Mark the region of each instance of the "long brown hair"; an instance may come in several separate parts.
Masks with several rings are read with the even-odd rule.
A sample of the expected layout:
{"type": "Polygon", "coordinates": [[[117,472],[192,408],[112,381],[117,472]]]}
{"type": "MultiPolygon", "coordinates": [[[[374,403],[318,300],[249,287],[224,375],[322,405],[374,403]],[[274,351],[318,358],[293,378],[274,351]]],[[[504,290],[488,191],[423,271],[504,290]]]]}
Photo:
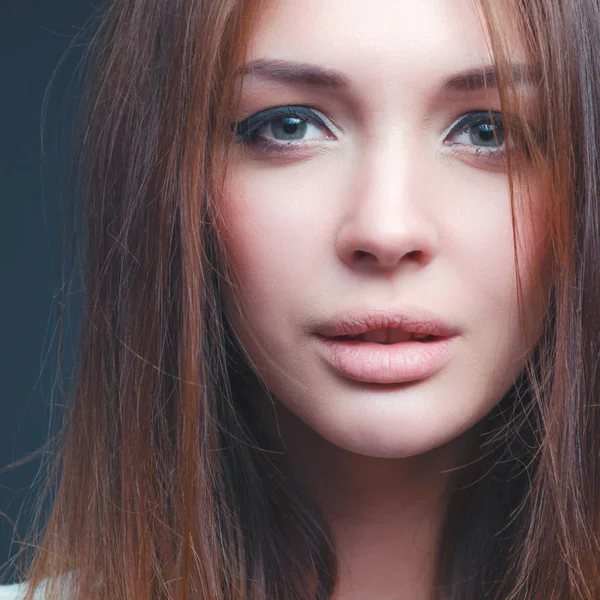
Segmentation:
{"type": "MultiPolygon", "coordinates": [[[[249,0],[121,0],[104,8],[89,49],[87,89],[78,140],[81,166],[72,180],[79,201],[70,227],[78,233],[84,309],[75,366],[65,390],[64,403],[44,491],[27,545],[34,551],[22,576],[31,584],[26,600],[45,579],[47,598],[108,599],[299,600],[331,599],[336,581],[336,555],[324,521],[306,491],[289,477],[246,400],[256,383],[223,313],[219,290],[228,277],[224,252],[214,228],[232,134],[230,124],[239,92],[237,76],[259,5],[249,0]],[[50,514],[43,518],[46,499],[51,501],[50,514]]],[[[518,112],[519,98],[509,67],[510,41],[505,24],[515,26],[537,71],[540,132],[514,127],[514,155],[508,157],[510,180],[515,181],[526,158],[542,173],[547,192],[548,238],[552,267],[552,289],[543,332],[532,347],[525,370],[496,409],[486,418],[480,455],[453,490],[439,563],[438,597],[447,599],[588,600],[600,598],[600,440],[598,355],[600,351],[600,251],[598,203],[600,168],[600,11],[597,0],[481,0],[497,67],[503,106],[518,112]]]]}

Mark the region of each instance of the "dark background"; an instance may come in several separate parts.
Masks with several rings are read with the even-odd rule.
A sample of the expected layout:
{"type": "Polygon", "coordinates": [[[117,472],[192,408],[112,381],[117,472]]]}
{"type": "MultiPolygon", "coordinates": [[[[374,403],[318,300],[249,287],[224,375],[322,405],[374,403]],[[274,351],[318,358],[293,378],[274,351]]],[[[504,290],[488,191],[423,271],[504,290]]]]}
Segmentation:
{"type": "MultiPolygon", "coordinates": [[[[0,345],[0,469],[38,449],[46,441],[50,420],[50,401],[60,404],[60,392],[54,384],[56,365],[56,309],[54,297],[58,291],[61,238],[61,211],[63,207],[70,135],[79,89],[73,77],[88,36],[73,45],[73,40],[95,8],[89,0],[0,0],[0,345]],[[47,88],[54,73],[53,84],[46,97],[47,105],[42,129],[42,109],[47,88]]],[[[17,551],[14,521],[20,516],[16,532],[22,537],[28,527],[35,489],[33,484],[41,462],[37,458],[27,464],[0,473],[0,567],[17,551]]],[[[4,566],[0,571],[0,583],[7,583],[15,580],[15,571],[4,566]]]]}

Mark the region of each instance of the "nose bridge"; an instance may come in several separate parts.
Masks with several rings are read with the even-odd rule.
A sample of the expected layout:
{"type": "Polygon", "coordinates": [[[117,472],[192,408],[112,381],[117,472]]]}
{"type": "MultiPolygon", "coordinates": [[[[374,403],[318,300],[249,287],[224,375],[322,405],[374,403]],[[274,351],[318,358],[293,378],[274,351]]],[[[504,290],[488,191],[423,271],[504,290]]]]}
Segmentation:
{"type": "Polygon", "coordinates": [[[437,233],[428,196],[427,169],[415,148],[406,137],[397,134],[388,136],[383,140],[366,146],[348,181],[349,197],[342,225],[339,232],[338,244],[340,253],[346,262],[367,258],[383,267],[392,267],[404,258],[416,259],[422,262],[430,261],[436,250],[437,233]]]}

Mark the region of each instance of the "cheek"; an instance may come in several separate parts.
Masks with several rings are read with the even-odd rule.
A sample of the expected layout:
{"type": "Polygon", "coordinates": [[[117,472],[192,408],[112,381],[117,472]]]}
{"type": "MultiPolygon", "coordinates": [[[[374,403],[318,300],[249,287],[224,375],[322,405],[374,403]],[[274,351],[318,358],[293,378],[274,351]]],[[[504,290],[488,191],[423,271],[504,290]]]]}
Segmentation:
{"type": "Polygon", "coordinates": [[[243,291],[243,302],[245,307],[256,306],[266,308],[275,297],[282,300],[303,274],[298,268],[306,261],[306,246],[298,243],[298,239],[306,235],[306,227],[299,218],[284,219],[278,211],[272,209],[277,205],[264,195],[256,202],[253,194],[249,195],[237,191],[229,194],[221,214],[226,225],[220,229],[238,295],[243,291]]]}
{"type": "Polygon", "coordinates": [[[486,352],[505,347],[505,362],[513,364],[513,369],[520,370],[525,363],[526,357],[537,341],[542,330],[547,312],[550,286],[549,253],[546,232],[545,200],[542,185],[532,177],[527,186],[515,189],[514,216],[515,228],[513,231],[513,218],[508,187],[497,202],[505,208],[498,212],[491,211],[487,219],[482,212],[482,227],[471,227],[474,244],[464,259],[470,261],[473,274],[473,288],[480,304],[478,334],[481,339],[480,346],[486,352]]]}
{"type": "Polygon", "coordinates": [[[285,331],[293,312],[299,289],[311,289],[311,271],[308,267],[322,250],[306,240],[313,224],[307,220],[306,204],[297,197],[298,187],[284,186],[269,184],[270,179],[238,174],[231,178],[225,192],[220,214],[219,234],[225,247],[231,281],[224,291],[224,301],[227,314],[247,350],[271,348],[285,331]]]}
{"type": "Polygon", "coordinates": [[[511,207],[510,189],[506,179],[493,182],[483,181],[481,186],[471,186],[457,189],[454,200],[462,207],[459,212],[445,214],[440,218],[449,224],[448,235],[453,237],[451,246],[456,248],[457,255],[449,260],[457,264],[470,265],[474,277],[471,283],[483,291],[504,298],[514,296],[517,288],[517,271],[525,293],[538,292],[547,286],[547,259],[548,251],[547,244],[544,193],[542,184],[532,175],[525,185],[515,187],[514,216],[511,207]]]}
{"type": "Polygon", "coordinates": [[[239,167],[228,181],[220,214],[219,233],[223,241],[239,295],[243,294],[243,309],[259,311],[258,318],[270,306],[274,319],[279,310],[298,296],[299,289],[305,293],[315,286],[319,270],[328,260],[332,253],[332,234],[334,227],[334,199],[339,192],[330,170],[321,174],[318,168],[309,165],[305,168],[290,170],[273,168],[259,169],[239,167]]]}
{"type": "Polygon", "coordinates": [[[546,263],[545,226],[542,188],[537,182],[532,181],[529,190],[516,190],[515,206],[517,266],[515,262],[515,240],[508,182],[497,180],[493,186],[488,181],[478,189],[485,189],[485,194],[477,193],[477,186],[456,187],[452,198],[461,209],[448,210],[439,218],[444,225],[445,242],[439,256],[444,265],[440,267],[440,275],[448,284],[443,303],[435,306],[451,307],[462,317],[467,328],[468,342],[464,348],[463,377],[476,376],[481,380],[481,387],[489,391],[491,402],[497,401],[524,366],[527,354],[541,332],[546,305],[548,282],[544,276],[546,263]],[[522,294],[519,298],[519,278],[522,294]]]}
{"type": "Polygon", "coordinates": [[[517,250],[519,273],[522,286],[524,307],[526,314],[525,322],[521,323],[526,345],[532,346],[537,339],[543,326],[548,311],[552,284],[552,256],[551,239],[548,233],[548,219],[546,211],[546,192],[541,182],[534,180],[527,191],[523,193],[523,197],[527,199],[517,208],[517,250]]]}

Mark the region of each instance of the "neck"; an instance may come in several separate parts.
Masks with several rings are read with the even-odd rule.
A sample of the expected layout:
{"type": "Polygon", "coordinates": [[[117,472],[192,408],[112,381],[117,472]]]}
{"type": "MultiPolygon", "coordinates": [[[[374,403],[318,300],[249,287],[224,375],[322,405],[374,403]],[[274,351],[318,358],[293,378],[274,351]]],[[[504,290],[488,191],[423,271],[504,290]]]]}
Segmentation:
{"type": "Polygon", "coordinates": [[[293,473],[306,483],[321,509],[333,536],[339,563],[339,578],[335,600],[357,600],[367,598],[379,600],[397,600],[403,598],[414,600],[433,600],[438,558],[446,506],[447,491],[453,480],[453,469],[464,462],[467,443],[466,436],[442,447],[414,457],[397,459],[368,457],[349,452],[329,443],[280,405],[277,409],[278,430],[285,454],[293,473]]]}

